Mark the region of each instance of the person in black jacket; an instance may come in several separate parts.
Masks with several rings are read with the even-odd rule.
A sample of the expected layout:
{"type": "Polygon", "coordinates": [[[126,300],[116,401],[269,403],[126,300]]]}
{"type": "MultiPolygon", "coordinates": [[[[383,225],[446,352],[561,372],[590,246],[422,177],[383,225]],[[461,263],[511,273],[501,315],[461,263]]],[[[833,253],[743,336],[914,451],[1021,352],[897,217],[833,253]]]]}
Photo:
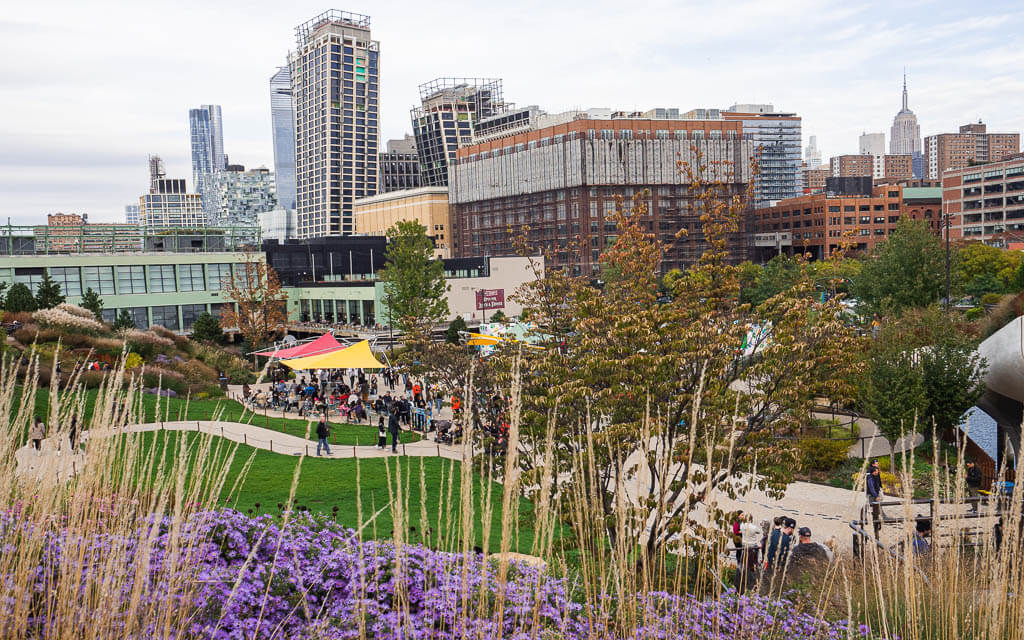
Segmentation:
{"type": "Polygon", "coordinates": [[[321,456],[321,447],[326,451],[327,455],[331,455],[331,453],[328,442],[329,434],[329,429],[326,418],[327,417],[321,416],[316,428],[316,434],[318,438],[317,451],[317,456],[321,456]]]}
{"type": "Polygon", "coordinates": [[[399,421],[397,411],[391,411],[389,418],[389,429],[392,439],[392,453],[397,453],[397,447],[400,431],[399,421]]]}
{"type": "Polygon", "coordinates": [[[866,492],[868,501],[872,508],[873,517],[877,518],[880,517],[884,518],[884,514],[881,509],[879,504],[882,498],[882,483],[879,467],[872,467],[866,481],[866,492]]]}
{"type": "Polygon", "coordinates": [[[981,470],[976,465],[973,461],[967,462],[966,479],[967,488],[971,501],[971,513],[978,513],[978,508],[982,478],[981,470]]]}
{"type": "Polygon", "coordinates": [[[773,569],[773,562],[778,551],[782,535],[782,528],[786,520],[786,516],[776,516],[773,521],[774,526],[767,538],[764,551],[765,563],[765,568],[769,570],[773,569]]]}

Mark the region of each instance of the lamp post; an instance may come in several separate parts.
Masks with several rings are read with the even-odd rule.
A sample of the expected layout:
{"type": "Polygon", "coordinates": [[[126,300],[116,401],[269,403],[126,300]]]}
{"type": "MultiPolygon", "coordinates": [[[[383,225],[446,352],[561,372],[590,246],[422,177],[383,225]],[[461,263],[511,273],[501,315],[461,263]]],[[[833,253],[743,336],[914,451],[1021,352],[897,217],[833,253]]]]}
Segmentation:
{"type": "Polygon", "coordinates": [[[389,325],[389,354],[393,359],[393,326],[391,302],[391,294],[386,294],[385,299],[387,305],[389,325]]]}
{"type": "Polygon", "coordinates": [[[950,306],[951,285],[950,270],[950,230],[951,222],[950,215],[948,211],[948,202],[943,201],[943,223],[945,227],[945,308],[948,313],[950,306]]]}

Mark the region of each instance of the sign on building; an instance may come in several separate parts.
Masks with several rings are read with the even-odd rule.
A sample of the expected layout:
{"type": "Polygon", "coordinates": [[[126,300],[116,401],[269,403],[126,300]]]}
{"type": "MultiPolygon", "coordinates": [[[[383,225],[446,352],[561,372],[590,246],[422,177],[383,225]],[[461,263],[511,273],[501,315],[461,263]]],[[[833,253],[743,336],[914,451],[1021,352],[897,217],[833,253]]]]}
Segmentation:
{"type": "Polygon", "coordinates": [[[494,309],[499,309],[504,307],[504,289],[484,289],[475,291],[476,299],[476,309],[480,311],[494,309]]]}

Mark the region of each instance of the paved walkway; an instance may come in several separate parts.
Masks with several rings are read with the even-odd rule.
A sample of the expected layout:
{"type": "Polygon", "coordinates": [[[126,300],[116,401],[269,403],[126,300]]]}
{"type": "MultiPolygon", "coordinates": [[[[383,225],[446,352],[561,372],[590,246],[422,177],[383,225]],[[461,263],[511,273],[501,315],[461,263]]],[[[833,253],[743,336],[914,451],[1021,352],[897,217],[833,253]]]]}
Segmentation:
{"type": "MultiPolygon", "coordinates": [[[[920,434],[911,434],[900,438],[894,443],[890,443],[881,432],[876,423],[866,417],[858,416],[855,421],[858,427],[859,437],[858,441],[851,445],[848,452],[848,458],[872,458],[886,456],[916,448],[924,442],[924,436],[920,434]]],[[[811,417],[823,420],[832,420],[833,413],[814,412],[811,417]]],[[[852,416],[837,413],[834,417],[841,424],[849,424],[852,416]]]]}

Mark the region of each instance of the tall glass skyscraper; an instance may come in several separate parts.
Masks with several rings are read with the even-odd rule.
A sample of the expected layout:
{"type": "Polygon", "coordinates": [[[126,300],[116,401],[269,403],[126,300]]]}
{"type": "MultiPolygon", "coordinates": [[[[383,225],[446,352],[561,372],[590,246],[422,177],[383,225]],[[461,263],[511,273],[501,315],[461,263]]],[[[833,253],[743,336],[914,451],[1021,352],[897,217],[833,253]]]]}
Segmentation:
{"type": "Polygon", "coordinates": [[[369,16],[330,9],[296,28],[297,49],[288,56],[295,116],[296,206],[299,238],[352,234],[354,230],[353,203],[355,199],[377,194],[378,181],[379,63],[379,43],[371,39],[369,16]]]}
{"type": "Polygon", "coordinates": [[[278,203],[282,208],[294,210],[296,205],[295,150],[295,130],[291,80],[288,66],[281,66],[270,79],[270,92],[274,161],[274,174],[276,182],[276,195],[278,203]]]}
{"type": "Polygon", "coordinates": [[[207,205],[206,200],[207,175],[224,170],[226,164],[223,141],[223,126],[220,105],[203,105],[189,111],[191,153],[194,191],[204,197],[204,209],[207,205]]]}

